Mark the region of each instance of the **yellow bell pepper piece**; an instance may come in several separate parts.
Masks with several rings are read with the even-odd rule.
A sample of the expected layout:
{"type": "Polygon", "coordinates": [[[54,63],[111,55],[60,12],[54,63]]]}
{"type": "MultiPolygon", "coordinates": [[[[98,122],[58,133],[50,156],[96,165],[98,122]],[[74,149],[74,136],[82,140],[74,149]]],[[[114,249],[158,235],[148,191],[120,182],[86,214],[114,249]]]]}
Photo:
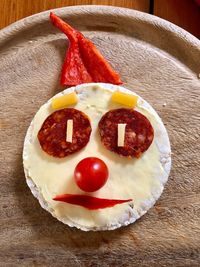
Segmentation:
{"type": "Polygon", "coordinates": [[[133,95],[124,93],[118,91],[114,91],[116,92],[113,92],[111,99],[114,103],[115,102],[119,104],[121,104],[134,108],[137,104],[138,96],[133,95]]]}
{"type": "Polygon", "coordinates": [[[52,104],[51,102],[52,109],[60,109],[70,105],[76,104],[78,102],[78,98],[76,93],[74,92],[55,98],[52,99],[52,104]]]}

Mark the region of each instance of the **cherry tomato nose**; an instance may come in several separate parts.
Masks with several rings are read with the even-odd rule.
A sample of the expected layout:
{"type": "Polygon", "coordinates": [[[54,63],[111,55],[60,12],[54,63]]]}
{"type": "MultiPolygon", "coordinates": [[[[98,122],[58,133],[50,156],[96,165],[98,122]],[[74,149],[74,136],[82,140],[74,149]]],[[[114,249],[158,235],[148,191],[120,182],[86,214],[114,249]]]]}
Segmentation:
{"type": "Polygon", "coordinates": [[[108,169],[106,165],[103,160],[100,159],[95,157],[89,157],[80,161],[77,165],[74,172],[74,177],[76,182],[80,189],[87,192],[92,192],[96,191],[105,185],[106,182],[109,174],[108,169]]]}

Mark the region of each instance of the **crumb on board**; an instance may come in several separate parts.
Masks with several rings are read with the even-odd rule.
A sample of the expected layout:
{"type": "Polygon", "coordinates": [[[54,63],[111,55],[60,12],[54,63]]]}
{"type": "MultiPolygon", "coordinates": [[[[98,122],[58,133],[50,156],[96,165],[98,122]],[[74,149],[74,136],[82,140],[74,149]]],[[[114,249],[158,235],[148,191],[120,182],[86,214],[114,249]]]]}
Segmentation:
{"type": "Polygon", "coordinates": [[[163,107],[167,106],[166,105],[166,103],[163,103],[163,107]]]}

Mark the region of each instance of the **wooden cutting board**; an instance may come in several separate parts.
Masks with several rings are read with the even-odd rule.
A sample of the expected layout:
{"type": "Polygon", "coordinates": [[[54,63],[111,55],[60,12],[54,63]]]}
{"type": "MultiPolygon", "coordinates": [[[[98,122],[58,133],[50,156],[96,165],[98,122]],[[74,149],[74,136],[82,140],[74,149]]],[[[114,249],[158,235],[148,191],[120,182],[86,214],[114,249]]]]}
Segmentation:
{"type": "Polygon", "coordinates": [[[6,28],[0,32],[0,135],[1,144],[0,199],[1,204],[0,223],[0,266],[103,266],[200,266],[200,125],[200,42],[190,34],[170,23],[149,15],[131,10],[111,7],[91,6],[60,8],[54,12],[59,15],[78,28],[96,44],[108,60],[121,75],[125,87],[132,89],[146,99],[156,109],[166,125],[171,142],[173,166],[170,177],[161,198],[151,210],[133,225],[109,232],[85,232],[65,226],[41,208],[38,202],[32,195],[26,184],[22,164],[22,150],[24,137],[28,126],[38,108],[49,98],[63,88],[59,84],[60,67],[63,61],[67,45],[66,37],[53,27],[49,21],[49,12],[41,13],[20,21],[6,28]]]}

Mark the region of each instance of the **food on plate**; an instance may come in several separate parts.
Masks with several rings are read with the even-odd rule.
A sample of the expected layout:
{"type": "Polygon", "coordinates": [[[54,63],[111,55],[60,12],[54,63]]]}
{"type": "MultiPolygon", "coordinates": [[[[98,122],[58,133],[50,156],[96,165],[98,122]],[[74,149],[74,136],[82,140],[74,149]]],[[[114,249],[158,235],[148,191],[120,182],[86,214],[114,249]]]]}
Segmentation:
{"type": "Polygon", "coordinates": [[[166,130],[161,120],[153,108],[144,100],[133,92],[120,86],[101,83],[89,83],[67,89],[55,96],[38,110],[27,132],[24,145],[23,156],[24,168],[27,182],[32,192],[38,199],[43,207],[59,220],[70,226],[74,226],[83,230],[110,230],[132,223],[144,214],[153,205],[163,191],[163,187],[168,178],[171,164],[170,145],[166,130]],[[75,91],[78,100],[66,106],[62,104],[60,109],[54,110],[51,102],[69,95],[75,91]],[[137,100],[132,108],[124,107],[124,102],[113,101],[113,95],[119,92],[132,97],[137,100]]]}
{"type": "Polygon", "coordinates": [[[148,119],[138,111],[132,109],[122,108],[111,110],[104,114],[99,123],[99,129],[101,141],[106,148],[122,156],[131,157],[135,157],[139,158],[143,152],[147,150],[151,144],[153,140],[154,135],[154,131],[152,126],[148,119]],[[117,145],[118,133],[119,133],[118,129],[121,124],[125,126],[124,130],[125,130],[123,137],[123,145],[117,145]]]}
{"type": "Polygon", "coordinates": [[[119,123],[115,126],[117,126],[117,147],[124,147],[125,143],[126,126],[128,124],[124,123],[119,123]]]}
{"type": "Polygon", "coordinates": [[[52,12],[50,14],[50,18],[53,24],[66,35],[69,41],[69,46],[64,63],[62,68],[61,79],[61,84],[70,86],[84,83],[97,82],[102,82],[116,84],[121,84],[122,82],[119,76],[116,72],[106,60],[102,55],[95,45],[89,40],[81,33],[73,28],[52,12]]]}
{"type": "Polygon", "coordinates": [[[138,96],[124,93],[122,92],[116,91],[114,92],[113,93],[111,99],[112,101],[129,107],[132,108],[136,107],[138,98],[138,96]]]}
{"type": "Polygon", "coordinates": [[[98,158],[92,157],[87,157],[80,161],[77,165],[74,172],[74,177],[76,182],[80,189],[81,189],[86,192],[93,192],[98,190],[103,186],[104,186],[108,178],[109,173],[108,168],[104,161],[98,158]]]}
{"type": "Polygon", "coordinates": [[[69,203],[75,205],[81,206],[86,208],[90,210],[95,210],[99,209],[108,208],[115,206],[115,205],[124,203],[132,201],[132,199],[124,200],[112,199],[108,199],[98,198],[86,195],[79,195],[65,194],[63,195],[57,196],[52,200],[59,201],[69,203]]]}
{"type": "Polygon", "coordinates": [[[66,107],[70,105],[72,105],[76,104],[78,100],[77,95],[75,92],[72,92],[72,93],[65,95],[62,96],[57,98],[53,98],[52,101],[52,109],[57,110],[55,109],[60,109],[66,107]]]}
{"type": "MultiPolygon", "coordinates": [[[[61,158],[74,153],[80,150],[86,146],[89,141],[91,132],[91,126],[90,121],[87,115],[80,111],[74,108],[67,108],[55,111],[48,116],[43,123],[38,133],[38,139],[42,149],[48,154],[57,157],[61,158]],[[73,121],[73,138],[72,142],[68,141],[66,136],[67,132],[67,127],[68,121],[73,121]]],[[[72,124],[71,126],[71,133],[72,131],[72,124]]]]}

